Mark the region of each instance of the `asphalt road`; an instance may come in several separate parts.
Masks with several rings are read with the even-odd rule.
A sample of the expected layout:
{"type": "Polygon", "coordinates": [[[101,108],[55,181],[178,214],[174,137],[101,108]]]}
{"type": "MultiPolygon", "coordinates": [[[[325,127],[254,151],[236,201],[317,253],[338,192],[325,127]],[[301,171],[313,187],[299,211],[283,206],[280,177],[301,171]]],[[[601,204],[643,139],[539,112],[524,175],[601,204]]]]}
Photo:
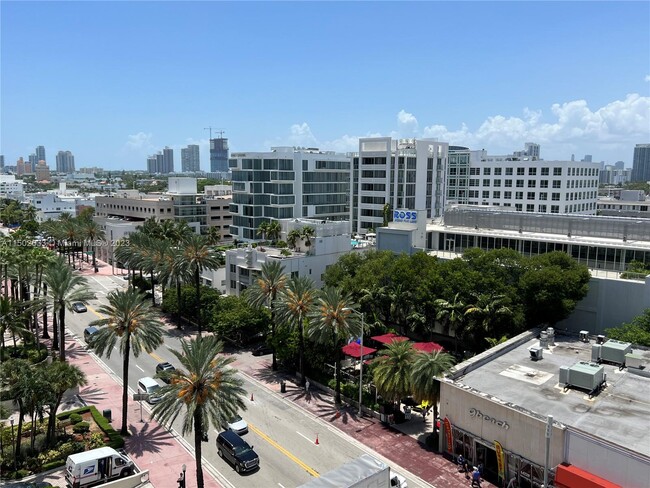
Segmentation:
{"type": "MultiPolygon", "coordinates": [[[[254,447],[260,458],[260,470],[247,474],[238,474],[228,462],[218,457],[216,446],[217,429],[213,426],[207,443],[203,443],[204,469],[211,471],[224,486],[249,487],[267,487],[278,486],[282,488],[296,487],[363,454],[363,446],[264,387],[251,378],[240,373],[247,391],[247,410],[239,413],[249,424],[249,433],[243,437],[254,447]],[[318,435],[319,444],[314,443],[318,435]]],[[[97,293],[97,300],[90,302],[86,313],[66,313],[66,325],[69,332],[73,334],[83,343],[83,329],[91,322],[99,317],[97,310],[101,303],[107,303],[106,296],[112,289],[125,289],[127,282],[118,277],[104,276],[94,276],[89,278],[90,287],[97,293]]],[[[157,362],[168,361],[175,364],[175,357],[167,348],[178,349],[180,337],[172,331],[165,336],[165,344],[151,354],[143,353],[137,358],[131,357],[128,382],[131,394],[137,391],[137,383],[140,378],[154,375],[157,362]]],[[[122,378],[122,359],[118,350],[114,350],[110,358],[102,357],[101,360],[118,378],[122,378]]],[[[237,355],[239,361],[259,361],[246,351],[237,355]]],[[[194,444],[193,432],[183,437],[190,450],[194,444]]],[[[407,476],[409,487],[422,486],[409,478],[408,474],[396,467],[398,472],[407,476]]],[[[149,416],[150,407],[143,401],[145,422],[149,416]]],[[[180,423],[177,419],[172,428],[180,433],[180,423]]]]}

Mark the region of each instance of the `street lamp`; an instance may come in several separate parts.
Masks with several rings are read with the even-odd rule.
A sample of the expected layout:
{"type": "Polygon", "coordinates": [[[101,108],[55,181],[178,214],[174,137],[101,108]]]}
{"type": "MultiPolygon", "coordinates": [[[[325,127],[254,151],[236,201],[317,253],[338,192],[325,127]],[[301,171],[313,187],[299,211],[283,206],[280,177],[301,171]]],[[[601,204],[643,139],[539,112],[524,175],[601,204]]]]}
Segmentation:
{"type": "Polygon", "coordinates": [[[182,471],[178,480],[177,480],[179,488],[185,488],[186,486],[186,466],[184,463],[182,466],[182,471]]]}
{"type": "Polygon", "coordinates": [[[362,415],[362,402],[363,380],[363,357],[364,329],[364,323],[365,315],[363,312],[359,312],[353,309],[347,308],[345,310],[352,312],[361,317],[360,355],[360,366],[359,373],[360,371],[359,382],[359,396],[358,403],[359,401],[358,414],[360,418],[362,415]]]}

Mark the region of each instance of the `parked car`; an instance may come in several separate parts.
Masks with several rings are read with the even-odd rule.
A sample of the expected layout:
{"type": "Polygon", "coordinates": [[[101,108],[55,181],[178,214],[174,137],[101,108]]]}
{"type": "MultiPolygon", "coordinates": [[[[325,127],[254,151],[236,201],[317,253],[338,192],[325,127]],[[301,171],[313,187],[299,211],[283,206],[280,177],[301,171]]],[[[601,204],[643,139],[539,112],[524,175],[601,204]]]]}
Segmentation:
{"type": "Polygon", "coordinates": [[[156,365],[156,375],[163,381],[168,384],[170,383],[171,379],[171,374],[177,369],[173,365],[168,362],[161,362],[156,365]]]}
{"type": "Polygon", "coordinates": [[[149,394],[148,404],[155,404],[159,402],[161,398],[158,393],[161,387],[156,381],[156,380],[150,377],[143,377],[138,382],[138,393],[145,394],[149,394]]]}
{"type": "Polygon", "coordinates": [[[248,433],[248,425],[246,421],[242,419],[238,414],[229,421],[223,423],[223,428],[234,432],[239,435],[243,435],[248,433]]]}
{"type": "Polygon", "coordinates": [[[87,308],[83,303],[79,302],[74,302],[72,305],[72,310],[77,313],[82,313],[87,312],[87,308]]]}
{"type": "Polygon", "coordinates": [[[93,337],[93,336],[99,332],[99,329],[93,326],[90,326],[84,329],[84,338],[85,342],[89,345],[92,345],[93,337]]]}
{"type": "Polygon", "coordinates": [[[234,465],[235,470],[239,473],[254,470],[259,467],[259,457],[250,445],[237,434],[229,430],[226,430],[218,435],[216,442],[218,451],[218,455],[234,465]]]}
{"type": "Polygon", "coordinates": [[[273,352],[273,348],[268,345],[269,344],[264,343],[257,346],[255,346],[252,350],[252,354],[255,356],[261,356],[265,355],[270,354],[273,352]]]}

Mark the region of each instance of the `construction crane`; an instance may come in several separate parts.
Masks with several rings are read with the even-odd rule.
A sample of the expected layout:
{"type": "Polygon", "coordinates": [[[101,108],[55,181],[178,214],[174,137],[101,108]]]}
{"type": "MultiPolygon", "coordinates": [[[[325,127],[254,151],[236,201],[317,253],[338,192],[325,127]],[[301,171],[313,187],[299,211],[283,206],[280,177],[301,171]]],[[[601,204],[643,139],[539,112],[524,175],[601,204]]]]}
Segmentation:
{"type": "Polygon", "coordinates": [[[212,134],[213,128],[215,131],[215,132],[219,134],[221,139],[222,137],[223,139],[223,135],[225,132],[223,129],[217,128],[210,127],[212,126],[203,129],[205,130],[209,130],[210,135],[210,139],[212,139],[212,134]]]}

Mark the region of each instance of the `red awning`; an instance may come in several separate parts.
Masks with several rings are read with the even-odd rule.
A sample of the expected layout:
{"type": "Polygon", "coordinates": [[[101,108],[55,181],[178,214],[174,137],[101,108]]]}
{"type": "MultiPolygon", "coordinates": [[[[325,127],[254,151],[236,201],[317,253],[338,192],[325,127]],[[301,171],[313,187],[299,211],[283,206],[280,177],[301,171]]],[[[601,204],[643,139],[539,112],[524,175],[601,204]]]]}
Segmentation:
{"type": "Polygon", "coordinates": [[[562,464],[557,466],[555,480],[556,486],[560,488],[571,488],[575,487],[586,488],[622,488],[621,485],[615,484],[581,469],[573,465],[568,465],[562,464]]]}
{"type": "Polygon", "coordinates": [[[429,353],[435,351],[444,351],[444,348],[438,344],[433,342],[418,342],[413,344],[413,348],[419,351],[429,353]]]}
{"type": "Polygon", "coordinates": [[[393,333],[388,333],[383,335],[370,337],[374,340],[383,344],[389,344],[395,342],[399,342],[408,340],[408,338],[403,336],[399,336],[393,333]]]}
{"type": "MultiPolygon", "coordinates": [[[[346,355],[351,356],[356,358],[360,358],[362,354],[362,349],[360,345],[356,342],[352,342],[342,348],[342,352],[346,355]]],[[[363,349],[363,355],[364,357],[374,353],[378,350],[364,346],[363,349]]]]}

